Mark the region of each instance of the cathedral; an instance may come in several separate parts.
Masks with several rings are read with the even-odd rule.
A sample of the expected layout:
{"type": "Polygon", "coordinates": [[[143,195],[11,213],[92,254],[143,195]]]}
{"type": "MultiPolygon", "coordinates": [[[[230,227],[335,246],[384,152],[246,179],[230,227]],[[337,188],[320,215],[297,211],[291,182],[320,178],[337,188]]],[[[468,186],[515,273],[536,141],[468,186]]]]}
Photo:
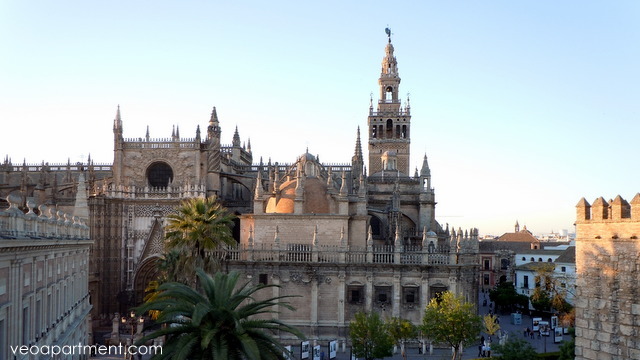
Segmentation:
{"type": "MultiPolygon", "coordinates": [[[[354,129],[355,139],[351,162],[344,165],[325,164],[307,151],[296,158],[273,163],[254,160],[250,142],[243,143],[236,128],[231,145],[221,144],[222,124],[214,107],[206,129],[197,128],[193,137],[181,137],[179,127],[174,128],[171,138],[150,138],[148,130],[144,137],[124,138],[125,123],[118,107],[113,124],[113,164],[95,164],[90,158],[86,163],[66,164],[13,164],[7,156],[0,166],[0,197],[19,196],[24,204],[29,201],[73,212],[79,187],[87,189],[88,223],[93,244],[90,251],[89,287],[94,318],[109,318],[115,312],[124,312],[142,301],[146,285],[156,277],[156,263],[163,252],[165,218],[186,198],[216,196],[238,217],[232,233],[239,246],[228,250],[226,269],[241,271],[247,282],[280,285],[267,295],[296,295],[290,300],[296,311],[281,311],[280,319],[301,329],[308,338],[322,340],[347,338],[349,321],[357,311],[378,311],[388,316],[402,317],[419,324],[427,302],[441,292],[449,290],[477,303],[478,283],[478,229],[461,230],[440,225],[435,218],[435,198],[427,156],[412,175],[409,161],[411,146],[411,107],[408,98],[403,104],[399,96],[400,76],[390,35],[385,45],[379,79],[379,98],[375,104],[372,98],[363,132],[367,142],[368,160],[364,158],[360,127],[354,129]]],[[[0,199],[0,209],[8,204],[0,199]]]]}

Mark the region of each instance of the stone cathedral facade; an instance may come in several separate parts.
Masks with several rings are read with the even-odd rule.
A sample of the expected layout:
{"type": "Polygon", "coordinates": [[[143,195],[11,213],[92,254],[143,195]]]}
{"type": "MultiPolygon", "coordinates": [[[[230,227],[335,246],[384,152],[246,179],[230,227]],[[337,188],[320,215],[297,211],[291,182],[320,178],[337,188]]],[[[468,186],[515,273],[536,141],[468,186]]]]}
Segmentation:
{"type": "Polygon", "coordinates": [[[409,162],[411,138],[411,109],[408,98],[403,105],[399,95],[400,76],[390,37],[386,45],[379,78],[379,98],[375,106],[372,98],[366,125],[368,163],[363,156],[360,128],[355,129],[355,148],[350,164],[325,164],[307,151],[296,158],[274,163],[253,159],[250,141],[243,143],[236,128],[231,145],[221,144],[222,126],[214,107],[206,129],[197,128],[193,137],[183,138],[177,125],[169,138],[151,138],[148,130],[144,137],[124,138],[125,123],[118,108],[113,124],[114,159],[112,164],[81,163],[16,165],[7,157],[0,167],[0,195],[16,194],[39,203],[71,210],[79,184],[88,190],[89,215],[87,220],[94,244],[91,250],[90,288],[94,317],[107,317],[141,301],[146,284],[156,276],[155,264],[163,252],[164,220],[183,199],[216,195],[238,218],[233,232],[239,246],[229,251],[227,268],[242,272],[248,281],[280,285],[273,295],[301,295],[291,300],[297,311],[281,313],[282,319],[298,327],[311,339],[346,338],[349,319],[358,311],[377,311],[419,322],[427,302],[441,291],[452,290],[474,303],[477,299],[478,242],[476,229],[464,230],[440,226],[435,217],[435,198],[427,156],[412,175],[409,162]]]}

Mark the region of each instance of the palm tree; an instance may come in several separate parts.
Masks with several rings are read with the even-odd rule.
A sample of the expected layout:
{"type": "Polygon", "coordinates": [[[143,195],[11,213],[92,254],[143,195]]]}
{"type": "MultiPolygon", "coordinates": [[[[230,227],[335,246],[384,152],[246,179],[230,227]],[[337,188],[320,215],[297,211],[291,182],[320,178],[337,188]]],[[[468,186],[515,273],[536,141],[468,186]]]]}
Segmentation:
{"type": "Polygon", "coordinates": [[[275,313],[274,306],[281,306],[291,310],[295,310],[284,299],[290,296],[278,296],[259,301],[255,300],[253,296],[257,291],[277,285],[265,285],[251,286],[247,283],[237,286],[240,273],[234,272],[227,274],[218,272],[212,277],[199,268],[197,274],[202,291],[201,293],[182,283],[172,282],[162,284],[156,297],[136,309],[139,314],[153,310],[160,311],[156,322],[165,326],[160,329],[140,339],[137,344],[166,335],[167,340],[161,353],[154,356],[153,360],[170,359],[181,360],[228,359],[232,360],[249,359],[284,359],[285,349],[273,335],[281,332],[293,334],[299,338],[304,337],[298,330],[276,319],[272,319],[270,314],[275,313]]]}
{"type": "MultiPolygon", "coordinates": [[[[170,274],[169,278],[175,277],[176,274],[194,274],[196,268],[202,268],[210,272],[220,270],[220,262],[224,257],[224,253],[215,253],[227,246],[235,246],[236,242],[232,235],[233,220],[235,216],[227,211],[214,196],[208,198],[195,198],[186,200],[182,202],[176,213],[171,214],[167,217],[166,234],[166,251],[178,251],[180,255],[174,267],[175,274],[170,274]]],[[[179,280],[195,283],[195,278],[188,278],[179,280]]]]}

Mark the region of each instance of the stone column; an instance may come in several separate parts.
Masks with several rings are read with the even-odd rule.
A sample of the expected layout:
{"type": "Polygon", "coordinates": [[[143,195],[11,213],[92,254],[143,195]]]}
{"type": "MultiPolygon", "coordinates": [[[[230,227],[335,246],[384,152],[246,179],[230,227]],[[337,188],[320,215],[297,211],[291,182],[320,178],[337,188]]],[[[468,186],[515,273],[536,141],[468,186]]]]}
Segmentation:
{"type": "Polygon", "coordinates": [[[401,281],[400,283],[401,275],[397,272],[393,277],[393,285],[392,289],[393,293],[392,316],[395,317],[400,317],[401,290],[401,281]]]}

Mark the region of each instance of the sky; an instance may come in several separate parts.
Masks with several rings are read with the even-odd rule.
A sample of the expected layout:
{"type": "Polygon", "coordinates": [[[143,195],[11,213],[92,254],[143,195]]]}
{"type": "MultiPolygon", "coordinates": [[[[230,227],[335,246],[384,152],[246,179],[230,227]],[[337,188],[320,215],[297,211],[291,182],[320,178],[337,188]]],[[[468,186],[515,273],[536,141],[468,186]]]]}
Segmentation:
{"type": "Polygon", "coordinates": [[[575,206],[582,196],[591,202],[602,195],[607,201],[619,194],[629,201],[639,190],[640,167],[635,163],[640,145],[640,1],[394,1],[341,2],[255,1],[30,1],[4,0],[0,4],[0,156],[8,155],[14,163],[85,161],[88,155],[97,163],[113,163],[113,119],[120,104],[125,137],[144,137],[148,124],[151,137],[170,137],[173,125],[178,125],[181,137],[194,137],[196,127],[206,128],[212,108],[216,106],[222,129],[222,144],[230,144],[236,125],[243,142],[250,139],[254,157],[291,164],[307,148],[323,162],[348,163],[353,155],[357,128],[366,128],[370,94],[377,95],[381,63],[387,39],[384,29],[390,26],[401,78],[400,95],[411,99],[411,168],[420,167],[425,153],[428,157],[437,200],[436,219],[457,228],[478,227],[481,235],[511,232],[516,221],[536,234],[574,229],[575,206]]]}

